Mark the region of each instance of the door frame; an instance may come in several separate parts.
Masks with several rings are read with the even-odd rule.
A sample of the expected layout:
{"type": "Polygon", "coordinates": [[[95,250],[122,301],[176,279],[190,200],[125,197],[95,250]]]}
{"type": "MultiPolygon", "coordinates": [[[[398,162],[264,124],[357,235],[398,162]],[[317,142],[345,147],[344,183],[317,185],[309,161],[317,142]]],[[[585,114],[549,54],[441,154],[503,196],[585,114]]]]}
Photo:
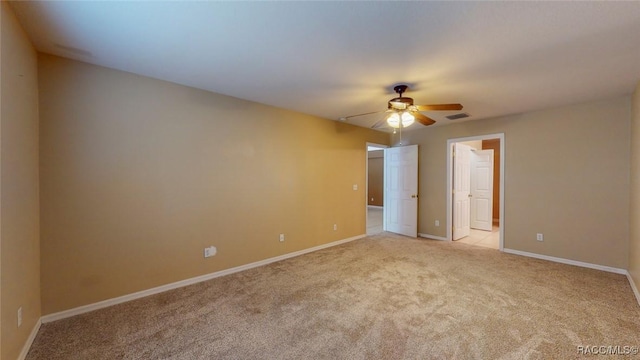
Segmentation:
{"type": "MultiPolygon", "coordinates": [[[[368,181],[369,175],[368,152],[369,147],[374,147],[382,149],[388,148],[391,146],[376,143],[366,142],[365,147],[365,194],[364,198],[365,206],[365,231],[364,233],[366,236],[368,228],[368,196],[369,185],[368,181]]],[[[383,232],[386,228],[385,215],[385,207],[383,201],[383,232]]],[[[384,191],[384,166],[383,168],[383,193],[384,191]]],[[[386,160],[384,154],[383,156],[383,162],[387,161],[386,160]]]]}
{"type": "Polygon", "coordinates": [[[504,251],[504,231],[506,222],[505,215],[505,157],[505,133],[491,134],[449,139],[447,141],[447,161],[446,166],[447,170],[446,205],[447,210],[446,219],[446,241],[452,241],[452,179],[453,166],[452,151],[453,143],[479,140],[500,139],[500,180],[499,202],[500,232],[499,250],[504,251]]]}

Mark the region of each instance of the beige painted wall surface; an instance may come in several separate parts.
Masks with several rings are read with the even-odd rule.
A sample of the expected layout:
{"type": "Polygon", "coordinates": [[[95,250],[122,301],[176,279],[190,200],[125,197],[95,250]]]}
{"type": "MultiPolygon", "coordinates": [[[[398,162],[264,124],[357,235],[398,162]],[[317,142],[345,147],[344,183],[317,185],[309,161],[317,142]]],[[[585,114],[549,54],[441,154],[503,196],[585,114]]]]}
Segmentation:
{"type": "Polygon", "coordinates": [[[403,143],[419,145],[419,173],[420,179],[419,232],[446,237],[446,139],[497,133],[505,133],[505,217],[505,248],[513,249],[619,268],[627,268],[628,261],[629,177],[629,147],[630,97],[582,104],[475,122],[471,121],[445,126],[405,132],[403,143]],[[536,233],[544,233],[545,242],[535,241],[536,233]],[[440,220],[440,228],[433,225],[435,220],[440,220]]]}
{"type": "Polygon", "coordinates": [[[389,144],[388,134],[317,118],[157,80],[46,55],[40,55],[41,157],[42,299],[43,313],[48,314],[366,233],[365,224],[365,178],[366,142],[389,144]],[[203,248],[213,244],[219,249],[216,257],[203,259],[203,248]],[[278,242],[279,233],[285,233],[286,242],[278,242]]]}
{"type": "Polygon", "coordinates": [[[631,135],[631,175],[630,198],[630,232],[629,255],[629,271],[637,289],[640,289],[640,82],[639,82],[632,97],[631,135]]]}
{"type": "Polygon", "coordinates": [[[38,177],[38,110],[37,55],[6,2],[1,2],[1,71],[1,105],[0,140],[2,151],[0,155],[1,173],[0,205],[1,237],[0,249],[1,257],[1,334],[0,343],[2,359],[16,359],[40,316],[39,212],[38,177]],[[17,311],[20,306],[23,310],[23,322],[21,327],[17,328],[17,311]]]}

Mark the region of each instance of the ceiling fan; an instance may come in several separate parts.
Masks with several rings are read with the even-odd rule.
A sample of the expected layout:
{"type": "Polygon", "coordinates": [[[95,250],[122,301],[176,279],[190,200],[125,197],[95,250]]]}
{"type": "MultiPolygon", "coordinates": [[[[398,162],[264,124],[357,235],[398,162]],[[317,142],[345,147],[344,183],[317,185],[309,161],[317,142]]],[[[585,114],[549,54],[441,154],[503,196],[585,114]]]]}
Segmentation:
{"type": "Polygon", "coordinates": [[[381,120],[375,123],[371,128],[378,128],[382,126],[386,123],[394,129],[405,128],[411,125],[416,121],[425,126],[433,125],[436,121],[420,113],[422,111],[443,111],[460,110],[464,107],[460,104],[444,104],[422,105],[414,105],[413,99],[409,97],[403,97],[403,93],[408,89],[408,85],[402,84],[394,86],[394,90],[399,96],[388,101],[388,109],[384,111],[379,111],[347,116],[339,119],[345,121],[355,117],[380,113],[388,114],[381,120]]]}

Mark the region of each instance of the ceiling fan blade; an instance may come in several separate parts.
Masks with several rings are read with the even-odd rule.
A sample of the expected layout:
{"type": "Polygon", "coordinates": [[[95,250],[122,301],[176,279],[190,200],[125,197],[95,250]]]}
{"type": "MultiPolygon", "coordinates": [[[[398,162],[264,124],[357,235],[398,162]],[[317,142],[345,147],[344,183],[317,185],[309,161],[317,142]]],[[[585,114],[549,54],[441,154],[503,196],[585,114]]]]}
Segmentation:
{"type": "Polygon", "coordinates": [[[362,116],[375,114],[385,112],[384,110],[382,111],[378,111],[365,113],[353,115],[351,115],[343,117],[340,118],[341,121],[345,121],[351,118],[362,116]]]}
{"type": "Polygon", "coordinates": [[[456,110],[460,110],[464,107],[460,104],[434,104],[432,105],[415,105],[419,112],[420,111],[439,111],[456,110]]]}
{"type": "MultiPolygon", "coordinates": [[[[373,129],[379,128],[386,124],[386,123],[388,116],[384,116],[381,120],[378,121],[373,125],[370,127],[373,129]]],[[[394,112],[393,110],[387,110],[383,112],[387,114],[394,112]]]]}
{"type": "Polygon", "coordinates": [[[386,124],[386,118],[383,118],[375,123],[375,124],[371,126],[372,129],[376,129],[381,127],[386,124]]]}
{"type": "Polygon", "coordinates": [[[418,112],[412,112],[411,114],[414,116],[415,120],[425,126],[428,126],[436,123],[436,121],[418,112]]]}

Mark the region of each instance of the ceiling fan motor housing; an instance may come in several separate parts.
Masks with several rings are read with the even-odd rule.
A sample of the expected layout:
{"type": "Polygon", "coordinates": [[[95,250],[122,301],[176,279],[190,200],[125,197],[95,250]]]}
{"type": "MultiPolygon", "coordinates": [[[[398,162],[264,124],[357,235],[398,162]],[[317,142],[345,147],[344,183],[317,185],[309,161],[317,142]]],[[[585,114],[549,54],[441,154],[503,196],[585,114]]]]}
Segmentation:
{"type": "Polygon", "coordinates": [[[390,100],[389,100],[388,104],[388,108],[391,109],[403,110],[408,108],[408,107],[413,105],[413,99],[408,97],[397,97],[390,100]]]}
{"type": "Polygon", "coordinates": [[[413,105],[413,99],[408,97],[403,97],[402,94],[408,89],[408,85],[403,84],[399,84],[394,87],[394,90],[399,96],[388,101],[388,108],[398,110],[404,110],[413,105]]]}

